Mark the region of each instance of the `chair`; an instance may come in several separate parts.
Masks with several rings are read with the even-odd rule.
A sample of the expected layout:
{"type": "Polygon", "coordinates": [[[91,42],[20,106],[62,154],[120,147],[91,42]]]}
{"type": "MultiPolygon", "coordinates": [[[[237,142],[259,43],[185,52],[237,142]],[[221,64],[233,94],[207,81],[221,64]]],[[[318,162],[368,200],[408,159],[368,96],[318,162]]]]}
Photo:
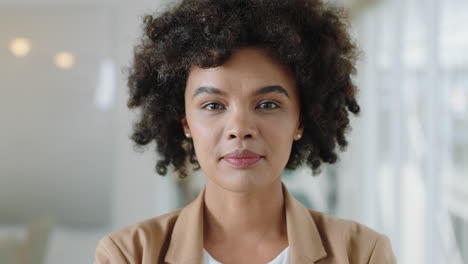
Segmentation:
{"type": "Polygon", "coordinates": [[[18,262],[18,256],[20,252],[19,251],[22,244],[22,241],[17,238],[16,236],[10,235],[8,236],[0,239],[0,263],[5,264],[17,264],[18,262]]]}
{"type": "Polygon", "coordinates": [[[55,223],[54,218],[47,216],[35,220],[27,225],[26,234],[26,238],[23,240],[16,237],[17,236],[10,235],[6,238],[0,239],[0,264],[43,264],[45,260],[50,234],[55,223]]]}
{"type": "Polygon", "coordinates": [[[49,239],[52,228],[55,223],[55,219],[53,217],[47,216],[38,219],[29,224],[27,228],[27,238],[21,250],[20,248],[21,253],[20,264],[43,264],[45,260],[46,252],[47,252],[49,239]]]}

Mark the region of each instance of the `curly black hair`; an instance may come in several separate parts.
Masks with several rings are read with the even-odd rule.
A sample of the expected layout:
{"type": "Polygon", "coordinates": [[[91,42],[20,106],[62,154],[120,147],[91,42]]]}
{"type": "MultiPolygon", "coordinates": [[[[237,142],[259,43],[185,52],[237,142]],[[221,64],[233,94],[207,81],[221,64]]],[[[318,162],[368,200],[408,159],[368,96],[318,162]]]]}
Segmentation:
{"type": "Polygon", "coordinates": [[[143,33],[134,49],[133,63],[128,69],[129,98],[126,105],[132,109],[140,107],[142,113],[134,124],[131,138],[137,151],[143,150],[143,146],[155,140],[156,148],[162,159],[157,161],[155,171],[164,176],[171,162],[180,178],[187,176],[187,161],[194,165],[193,170],[200,169],[191,139],[185,137],[181,122],[185,114],[184,95],[189,69],[193,65],[203,68],[220,66],[229,59],[234,50],[248,46],[261,47],[271,57],[290,69],[295,77],[300,100],[300,116],[304,129],[304,134],[300,141],[294,141],[286,169],[295,169],[305,161],[315,175],[319,174],[321,162],[336,163],[338,157],[334,150],[337,142],[342,152],[348,144],[344,134],[350,129],[348,111],[358,115],[360,108],[356,100],[357,88],[351,78],[356,72],[355,67],[359,52],[348,31],[344,9],[332,6],[317,0],[184,0],[157,15],[144,14],[143,19],[143,33]]]}

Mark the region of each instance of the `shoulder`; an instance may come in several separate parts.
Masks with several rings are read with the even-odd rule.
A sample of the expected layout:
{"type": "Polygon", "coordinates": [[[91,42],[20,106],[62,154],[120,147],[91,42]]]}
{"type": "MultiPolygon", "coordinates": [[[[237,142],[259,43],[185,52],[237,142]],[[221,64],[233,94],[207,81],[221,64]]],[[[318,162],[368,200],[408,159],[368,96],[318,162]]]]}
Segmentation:
{"type": "Polygon", "coordinates": [[[157,259],[160,251],[155,249],[161,249],[166,246],[171,234],[175,223],[182,209],[178,209],[169,213],[165,214],[133,224],[119,230],[113,232],[100,239],[96,248],[94,263],[104,264],[105,263],[114,263],[121,261],[141,262],[143,258],[148,257],[152,259],[157,259]],[[152,256],[146,256],[143,254],[152,254],[152,256]],[[147,248],[153,249],[149,252],[147,248]]]}
{"type": "Polygon", "coordinates": [[[341,218],[321,212],[310,209],[308,209],[310,214],[311,215],[321,234],[333,237],[340,237],[343,241],[355,239],[362,239],[367,241],[372,240],[376,240],[381,234],[365,225],[352,220],[345,219],[341,218]]]}
{"type": "Polygon", "coordinates": [[[344,257],[350,263],[396,263],[396,259],[392,249],[390,239],[386,236],[365,225],[352,220],[345,219],[337,217],[324,213],[308,209],[318,229],[327,250],[333,257],[344,261],[344,257]]]}
{"type": "Polygon", "coordinates": [[[177,219],[181,209],[179,209],[166,214],[165,214],[136,223],[119,230],[113,232],[108,235],[107,236],[117,244],[123,245],[131,242],[138,246],[144,246],[141,244],[150,242],[154,240],[161,240],[161,237],[171,232],[174,225],[177,219]]]}

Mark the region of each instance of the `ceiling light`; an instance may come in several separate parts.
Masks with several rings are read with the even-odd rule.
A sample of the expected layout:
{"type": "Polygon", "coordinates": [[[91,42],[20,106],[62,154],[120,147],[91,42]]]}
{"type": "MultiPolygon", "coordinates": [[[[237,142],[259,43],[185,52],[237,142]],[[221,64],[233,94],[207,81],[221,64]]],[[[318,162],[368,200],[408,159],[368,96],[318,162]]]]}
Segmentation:
{"type": "Polygon", "coordinates": [[[72,54],[68,52],[60,52],[55,55],[55,62],[56,66],[63,69],[67,69],[71,68],[74,64],[75,59],[74,58],[73,54],[72,54]]]}
{"type": "Polygon", "coordinates": [[[10,43],[10,50],[13,54],[14,56],[19,57],[23,57],[27,55],[30,52],[31,48],[31,44],[29,40],[25,38],[14,38],[10,43]]]}

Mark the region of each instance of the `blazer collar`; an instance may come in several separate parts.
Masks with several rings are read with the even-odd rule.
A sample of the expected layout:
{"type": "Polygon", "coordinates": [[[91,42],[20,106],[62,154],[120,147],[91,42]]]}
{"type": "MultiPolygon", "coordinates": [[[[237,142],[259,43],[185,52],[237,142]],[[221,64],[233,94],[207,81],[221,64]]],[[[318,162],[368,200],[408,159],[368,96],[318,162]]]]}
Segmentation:
{"type": "MultiPolygon", "coordinates": [[[[288,241],[290,249],[290,264],[314,263],[327,256],[317,227],[308,209],[304,206],[290,194],[283,182],[282,185],[286,214],[287,229],[288,241]]],[[[205,186],[200,192],[196,199],[182,209],[175,224],[166,256],[165,261],[171,264],[202,264],[203,258],[203,215],[205,186]]]]}

